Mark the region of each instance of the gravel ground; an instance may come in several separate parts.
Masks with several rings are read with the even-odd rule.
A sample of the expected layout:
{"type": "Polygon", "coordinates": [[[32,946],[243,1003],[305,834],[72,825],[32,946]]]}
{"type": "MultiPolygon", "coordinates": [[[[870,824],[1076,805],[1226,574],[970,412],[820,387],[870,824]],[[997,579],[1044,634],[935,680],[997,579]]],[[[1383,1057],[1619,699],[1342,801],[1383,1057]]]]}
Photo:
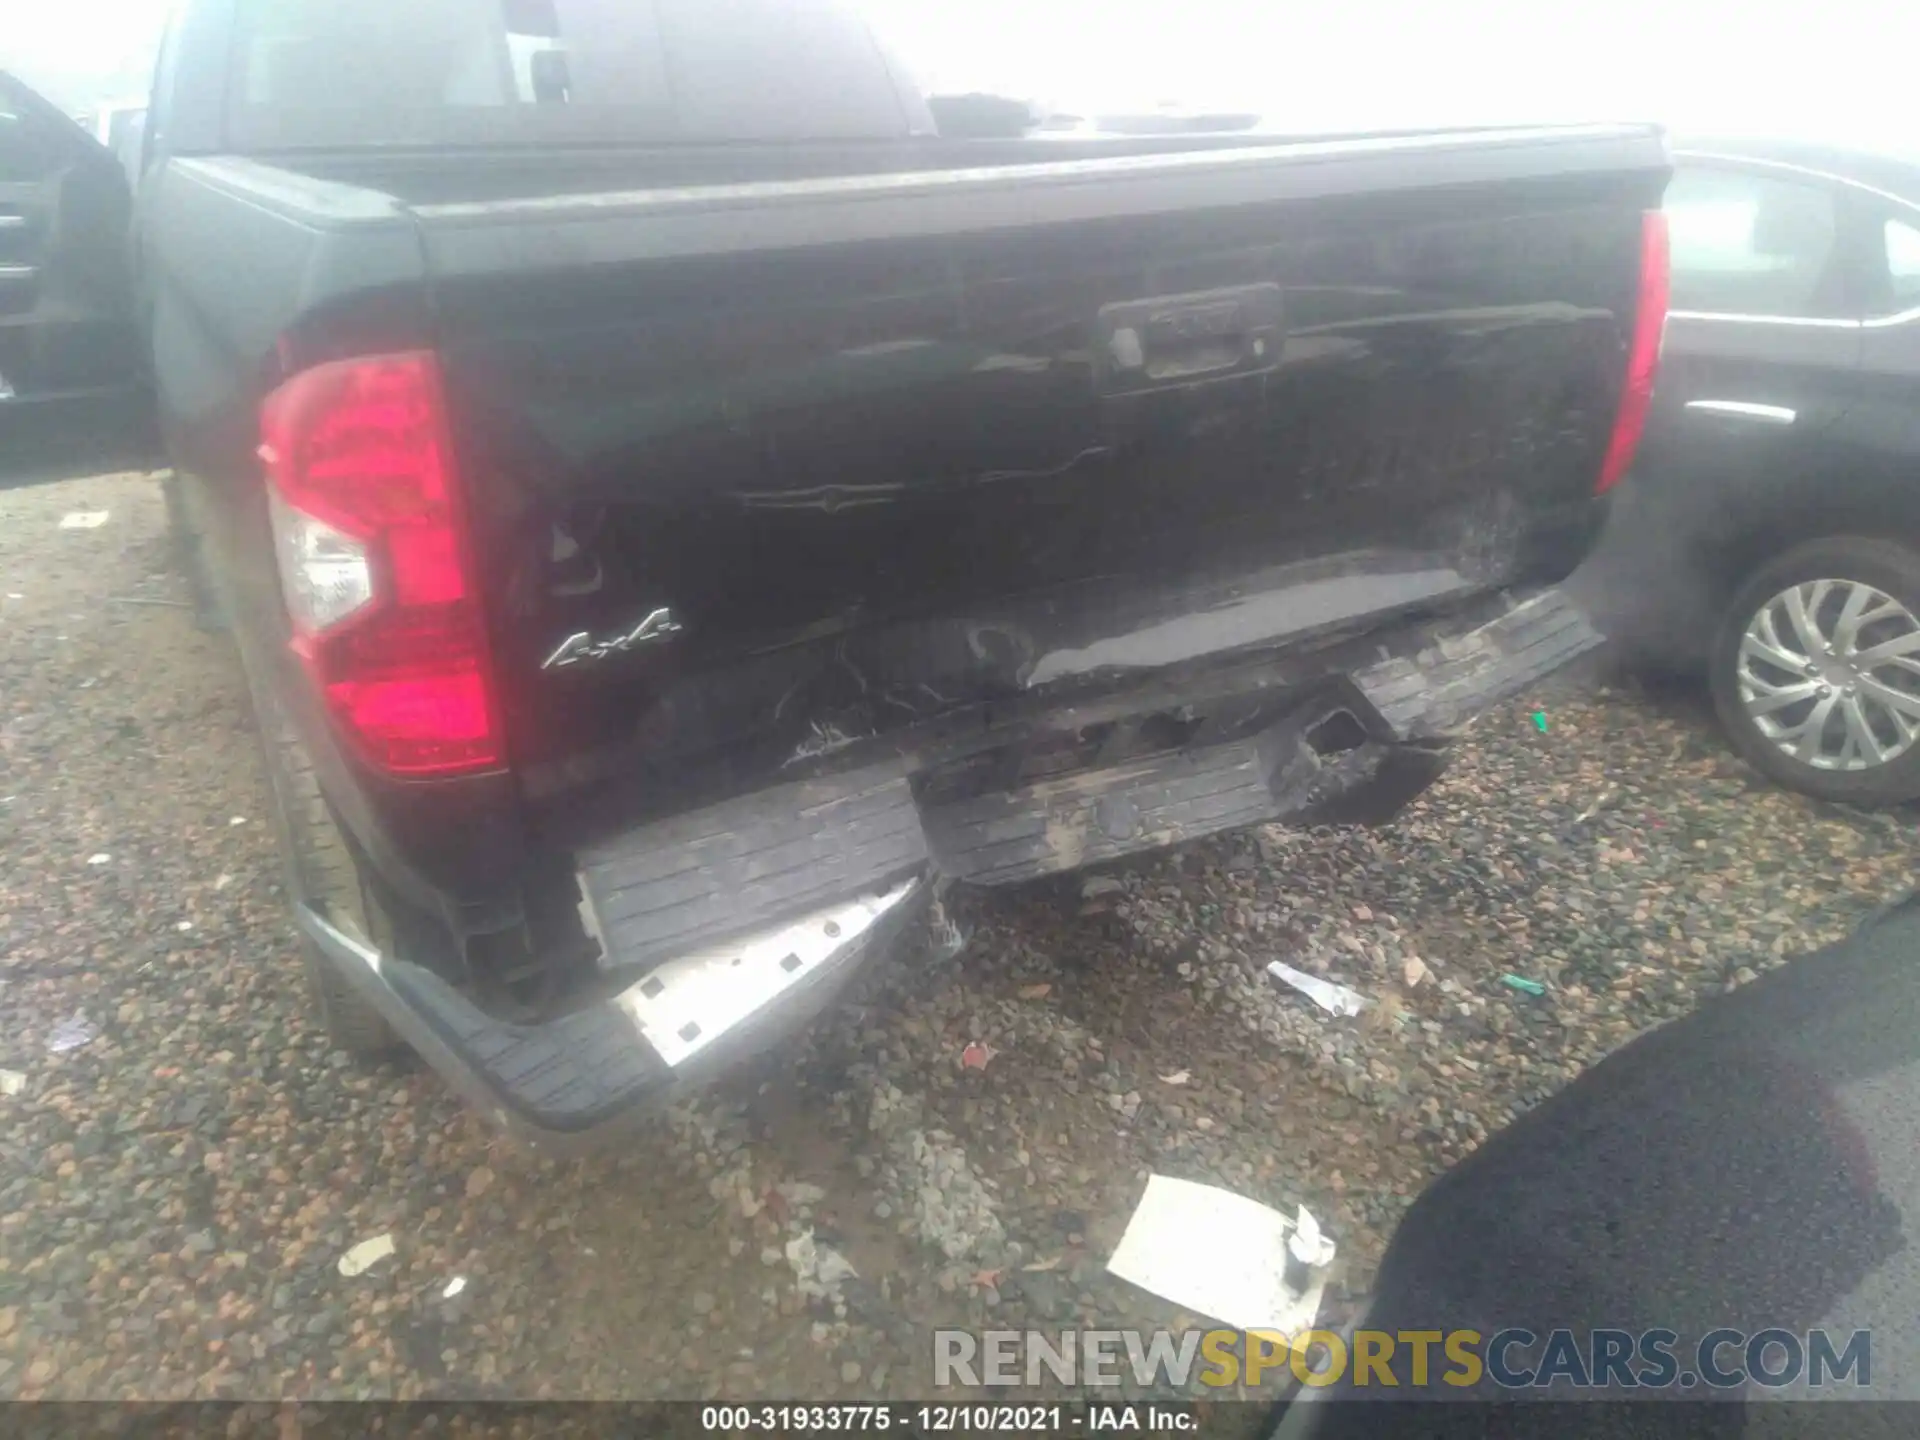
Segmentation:
{"type": "Polygon", "coordinates": [[[1423,1184],[1515,1114],[1629,1038],[1793,953],[1833,939],[1910,885],[1918,844],[1912,817],[1849,813],[1770,790],[1726,754],[1694,700],[1573,676],[1481,719],[1450,774],[1390,829],[1245,834],[988,903],[973,948],[947,966],[883,969],[801,1042],[653,1126],[619,1154],[566,1165],[537,1161],[490,1135],[420,1067],[360,1072],[332,1054],[309,1015],[282,905],[257,750],[228,642],[197,630],[169,556],[157,485],[119,476],[0,495],[0,1063],[23,1078],[0,1107],[0,1396],[78,1398],[924,1396],[933,1325],[1182,1324],[1175,1308],[1103,1274],[1149,1171],[1209,1180],[1273,1204],[1308,1203],[1342,1247],[1334,1314],[1364,1292],[1395,1219],[1423,1184]],[[1275,957],[1355,986],[1376,1002],[1358,1019],[1330,1020],[1260,972],[1275,957]],[[396,1252],[351,1278],[337,1264],[355,1243],[387,1234],[396,1252]],[[98,528],[61,529],[65,515],[105,510],[98,528]],[[1539,999],[1501,984],[1509,972],[1546,987],[1539,999]],[[960,1064],[970,1042],[989,1054],[984,1069],[960,1064]]]}

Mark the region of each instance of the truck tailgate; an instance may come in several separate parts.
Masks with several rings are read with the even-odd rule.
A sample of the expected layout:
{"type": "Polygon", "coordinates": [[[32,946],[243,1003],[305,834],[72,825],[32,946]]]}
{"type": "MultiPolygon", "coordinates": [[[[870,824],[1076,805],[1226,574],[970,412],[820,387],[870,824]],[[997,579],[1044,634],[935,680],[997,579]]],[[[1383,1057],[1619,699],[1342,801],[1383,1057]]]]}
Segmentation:
{"type": "Polygon", "coordinates": [[[1657,205],[1667,168],[1661,137],[1641,128],[1585,128],[1315,143],[1000,167],[418,205],[457,437],[492,590],[496,658],[516,770],[536,825],[575,845],[658,813],[897,755],[945,720],[1364,629],[1398,615],[1565,573],[1584,550],[1634,317],[1642,212],[1657,205]]]}

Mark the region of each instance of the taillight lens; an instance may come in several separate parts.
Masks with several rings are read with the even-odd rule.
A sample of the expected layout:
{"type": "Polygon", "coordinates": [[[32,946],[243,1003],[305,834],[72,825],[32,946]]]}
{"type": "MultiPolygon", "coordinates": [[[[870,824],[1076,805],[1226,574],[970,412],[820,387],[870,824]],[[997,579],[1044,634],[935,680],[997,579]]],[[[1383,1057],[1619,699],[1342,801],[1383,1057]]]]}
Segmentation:
{"type": "Polygon", "coordinates": [[[491,662],[448,431],[440,366],[429,351],[328,362],[297,374],[268,397],[262,409],[260,455],[266,466],[271,522],[284,595],[299,653],[340,730],[371,763],[396,775],[443,776],[496,768],[504,762],[491,662]]]}
{"type": "Polygon", "coordinates": [[[1670,269],[1667,219],[1663,212],[1655,210],[1642,215],[1639,289],[1624,385],[1615,424],[1595,492],[1603,495],[1623,478],[1631,464],[1645,428],[1657,374],[1669,300],[1670,269]]]}

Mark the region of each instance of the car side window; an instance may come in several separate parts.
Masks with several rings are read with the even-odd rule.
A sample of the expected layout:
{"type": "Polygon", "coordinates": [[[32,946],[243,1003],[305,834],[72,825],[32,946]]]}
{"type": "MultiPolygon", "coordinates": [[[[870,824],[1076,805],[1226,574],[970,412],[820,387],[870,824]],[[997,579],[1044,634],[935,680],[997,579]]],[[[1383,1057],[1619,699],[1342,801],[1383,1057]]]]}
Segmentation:
{"type": "Polygon", "coordinates": [[[361,137],[391,140],[405,135],[408,112],[464,112],[662,104],[667,91],[652,5],[594,0],[280,0],[242,0],[236,45],[237,93],[244,107],[273,111],[303,111],[318,115],[316,135],[328,131],[349,144],[361,137]]]}
{"type": "Polygon", "coordinates": [[[1671,306],[1679,311],[1795,318],[1843,316],[1846,309],[1839,242],[1840,216],[1836,193],[1825,187],[1738,169],[1682,165],[1670,184],[1664,204],[1671,237],[1671,306]]]}
{"type": "Polygon", "coordinates": [[[1875,307],[1882,315],[1920,309],[1920,223],[1888,218],[1882,225],[1885,264],[1884,287],[1880,293],[1881,304],[1875,307]]]}

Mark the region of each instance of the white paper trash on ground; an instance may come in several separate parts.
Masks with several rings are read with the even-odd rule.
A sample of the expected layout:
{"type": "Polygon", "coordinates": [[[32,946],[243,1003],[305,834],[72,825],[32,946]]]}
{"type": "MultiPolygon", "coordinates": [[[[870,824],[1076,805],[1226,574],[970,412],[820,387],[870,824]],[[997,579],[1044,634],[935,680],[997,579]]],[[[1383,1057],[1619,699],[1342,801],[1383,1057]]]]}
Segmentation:
{"type": "Polygon", "coordinates": [[[48,1051],[57,1054],[66,1053],[83,1047],[97,1037],[97,1030],[82,1012],[78,1012],[61,1022],[55,1027],[48,1040],[48,1051]]]}
{"type": "Polygon", "coordinates": [[[390,1233],[386,1233],[358,1243],[342,1255],[338,1263],[339,1273],[350,1278],[360,1276],[379,1261],[395,1253],[395,1245],[390,1233]]]}
{"type": "Polygon", "coordinates": [[[1183,1307],[1242,1330],[1276,1330],[1292,1335],[1311,1326],[1318,1312],[1334,1247],[1303,1206],[1293,1220],[1265,1205],[1216,1187],[1154,1174],[1107,1266],[1110,1272],[1183,1307]]]}
{"type": "Polygon", "coordinates": [[[1266,967],[1268,972],[1284,983],[1306,995],[1323,1009],[1336,1016],[1357,1016],[1368,1002],[1357,992],[1331,981],[1300,971],[1275,960],[1266,967]]]}
{"type": "Polygon", "coordinates": [[[106,523],[110,517],[108,511],[77,511],[65,513],[59,523],[58,528],[63,530],[90,529],[98,528],[106,523]]]}

